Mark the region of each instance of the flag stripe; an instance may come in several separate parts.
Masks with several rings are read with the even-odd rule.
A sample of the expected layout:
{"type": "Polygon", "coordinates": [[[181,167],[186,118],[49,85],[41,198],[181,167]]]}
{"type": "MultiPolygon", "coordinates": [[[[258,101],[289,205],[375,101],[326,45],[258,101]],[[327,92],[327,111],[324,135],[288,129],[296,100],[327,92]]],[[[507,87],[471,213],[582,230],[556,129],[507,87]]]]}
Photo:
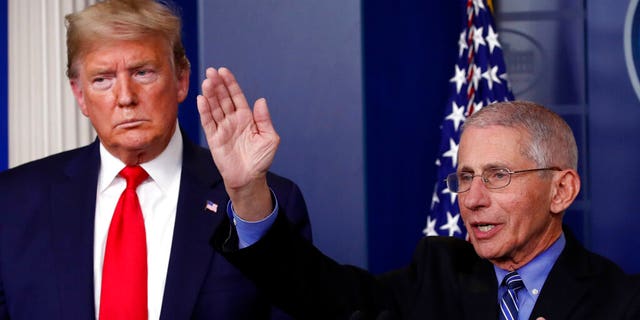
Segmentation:
{"type": "Polygon", "coordinates": [[[444,180],[446,176],[456,170],[457,150],[460,138],[461,125],[467,117],[490,103],[514,99],[508,83],[502,48],[498,41],[498,35],[486,0],[467,0],[466,8],[467,20],[460,35],[458,58],[455,67],[455,75],[450,80],[450,97],[445,112],[446,116],[441,125],[442,134],[439,155],[436,162],[438,172],[426,225],[422,232],[428,236],[445,235],[466,238],[466,231],[460,218],[456,196],[447,189],[444,180]]]}

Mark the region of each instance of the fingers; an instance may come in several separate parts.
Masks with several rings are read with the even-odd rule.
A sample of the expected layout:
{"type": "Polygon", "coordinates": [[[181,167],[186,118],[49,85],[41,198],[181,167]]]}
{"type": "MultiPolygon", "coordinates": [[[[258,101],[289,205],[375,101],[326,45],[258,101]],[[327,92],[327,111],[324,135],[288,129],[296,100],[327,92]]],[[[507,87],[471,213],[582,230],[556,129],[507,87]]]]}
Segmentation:
{"type": "Polygon", "coordinates": [[[220,107],[222,112],[225,114],[229,114],[240,108],[248,108],[248,104],[244,95],[237,81],[229,69],[222,67],[217,70],[214,68],[207,68],[206,73],[206,80],[210,80],[207,82],[203,82],[203,95],[210,101],[210,104],[216,100],[214,104],[220,107]],[[206,83],[207,88],[204,87],[206,83]]]}
{"type": "Polygon", "coordinates": [[[222,79],[219,75],[217,70],[213,68],[207,68],[206,73],[206,78],[202,84],[202,95],[198,96],[197,101],[198,108],[201,118],[201,122],[205,130],[212,126],[211,129],[215,129],[218,123],[224,119],[225,115],[220,101],[224,99],[230,102],[229,96],[222,79]]]}
{"type": "Polygon", "coordinates": [[[202,92],[207,101],[210,108],[211,114],[215,121],[219,121],[223,118],[225,114],[230,114],[239,109],[250,109],[247,100],[234,76],[229,69],[222,67],[217,70],[214,68],[207,68],[206,73],[206,78],[202,84],[202,92]]]}
{"type": "MultiPolygon", "coordinates": [[[[208,86],[209,99],[215,103],[215,108],[211,111],[218,110],[212,115],[217,116],[214,120],[219,121],[224,117],[224,114],[229,114],[235,110],[232,99],[230,97],[225,83],[218,70],[214,68],[207,68],[206,73],[206,80],[209,80],[207,84],[208,86]]],[[[205,82],[203,82],[203,94],[205,89],[204,89],[205,82]]]]}
{"type": "Polygon", "coordinates": [[[202,82],[202,95],[197,95],[197,105],[200,116],[201,123],[205,132],[217,129],[217,121],[220,121],[220,119],[216,120],[214,118],[214,114],[220,115],[221,112],[218,101],[213,92],[213,87],[212,80],[208,77],[202,82]]]}
{"type": "Polygon", "coordinates": [[[218,69],[218,73],[224,81],[224,86],[227,96],[231,99],[227,100],[221,100],[222,107],[225,112],[230,112],[236,109],[248,109],[249,107],[248,103],[239,85],[234,76],[229,69],[222,67],[218,69]]]}
{"type": "Polygon", "coordinates": [[[260,98],[255,102],[254,107],[254,120],[256,124],[258,132],[275,132],[268,108],[267,106],[266,99],[260,98]]]}
{"type": "Polygon", "coordinates": [[[200,116],[201,124],[206,133],[217,129],[217,124],[212,117],[211,108],[207,99],[201,95],[197,95],[197,106],[200,116]]]}
{"type": "MultiPolygon", "coordinates": [[[[223,67],[218,69],[212,68],[207,68],[206,73],[206,78],[202,84],[202,95],[197,97],[197,104],[200,115],[202,125],[205,132],[213,133],[224,120],[238,111],[243,115],[252,114],[246,99],[236,79],[229,69],[223,67]]],[[[260,132],[275,132],[265,99],[260,99],[255,102],[254,106],[253,119],[247,119],[255,123],[255,128],[260,132]]],[[[237,118],[234,116],[235,121],[244,118],[237,118]]],[[[244,120],[239,120],[241,124],[244,120]]]]}

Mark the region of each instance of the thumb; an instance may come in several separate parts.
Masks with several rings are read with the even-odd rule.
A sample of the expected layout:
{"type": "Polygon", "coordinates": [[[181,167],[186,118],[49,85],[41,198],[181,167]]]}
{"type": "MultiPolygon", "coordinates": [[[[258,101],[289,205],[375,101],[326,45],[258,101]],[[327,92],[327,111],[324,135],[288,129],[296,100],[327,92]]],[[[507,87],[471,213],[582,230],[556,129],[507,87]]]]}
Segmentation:
{"type": "Polygon", "coordinates": [[[254,104],[254,110],[253,112],[254,116],[254,120],[256,124],[258,132],[275,132],[268,108],[267,103],[265,98],[259,98],[254,104]]]}

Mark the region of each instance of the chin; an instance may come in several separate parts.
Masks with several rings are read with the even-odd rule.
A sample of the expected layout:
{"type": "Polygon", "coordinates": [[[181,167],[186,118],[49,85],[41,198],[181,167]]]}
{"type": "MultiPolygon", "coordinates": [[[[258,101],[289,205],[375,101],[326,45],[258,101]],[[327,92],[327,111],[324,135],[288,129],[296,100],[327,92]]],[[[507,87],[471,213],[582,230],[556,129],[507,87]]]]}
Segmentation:
{"type": "Polygon", "coordinates": [[[129,149],[138,149],[143,148],[152,144],[153,138],[152,136],[145,132],[130,132],[125,135],[120,137],[119,142],[120,146],[129,149]]]}
{"type": "Polygon", "coordinates": [[[472,240],[472,243],[476,252],[481,258],[488,259],[495,258],[496,254],[495,250],[488,244],[479,244],[476,242],[472,240]]]}
{"type": "Polygon", "coordinates": [[[143,151],[149,147],[149,141],[139,140],[137,141],[126,141],[122,143],[119,144],[120,148],[129,151],[143,151]]]}
{"type": "Polygon", "coordinates": [[[117,153],[121,155],[127,154],[129,158],[135,154],[142,154],[146,152],[150,149],[151,145],[148,141],[142,140],[136,140],[134,141],[128,140],[124,141],[119,141],[111,145],[113,149],[117,153]]]}

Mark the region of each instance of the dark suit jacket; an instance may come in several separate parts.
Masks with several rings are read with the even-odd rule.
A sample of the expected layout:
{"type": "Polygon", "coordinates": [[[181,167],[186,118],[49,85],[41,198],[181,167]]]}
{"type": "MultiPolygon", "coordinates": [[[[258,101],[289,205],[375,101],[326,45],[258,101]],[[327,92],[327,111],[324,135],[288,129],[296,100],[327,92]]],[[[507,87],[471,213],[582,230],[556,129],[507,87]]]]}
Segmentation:
{"type": "MultiPolygon", "coordinates": [[[[375,278],[361,269],[340,265],[323,255],[309,243],[300,239],[283,216],[279,216],[275,223],[263,239],[248,248],[237,250],[235,231],[223,227],[215,234],[215,246],[274,300],[276,304],[299,319],[488,319],[498,319],[497,282],[492,263],[477,256],[471,244],[462,240],[446,237],[429,237],[421,240],[408,267],[375,278]]],[[[565,232],[566,246],[550,272],[534,308],[530,319],[544,318],[548,320],[567,319],[640,319],[640,291],[638,283],[611,262],[584,249],[569,232],[565,232]]]]}
{"type": "MultiPolygon", "coordinates": [[[[97,141],[88,146],[59,154],[0,173],[0,319],[91,319],[95,318],[93,275],[93,237],[97,181],[100,164],[99,145],[97,141]]],[[[271,308],[256,287],[212,248],[211,239],[214,231],[226,215],[226,204],[228,200],[221,177],[214,164],[208,150],[198,147],[184,138],[183,163],[175,225],[161,314],[161,319],[268,319],[271,308]],[[218,213],[213,213],[204,209],[207,199],[219,204],[218,213]]],[[[312,237],[305,203],[299,189],[293,182],[270,173],[267,180],[277,196],[281,208],[290,215],[297,232],[307,238],[312,237]]]]}

